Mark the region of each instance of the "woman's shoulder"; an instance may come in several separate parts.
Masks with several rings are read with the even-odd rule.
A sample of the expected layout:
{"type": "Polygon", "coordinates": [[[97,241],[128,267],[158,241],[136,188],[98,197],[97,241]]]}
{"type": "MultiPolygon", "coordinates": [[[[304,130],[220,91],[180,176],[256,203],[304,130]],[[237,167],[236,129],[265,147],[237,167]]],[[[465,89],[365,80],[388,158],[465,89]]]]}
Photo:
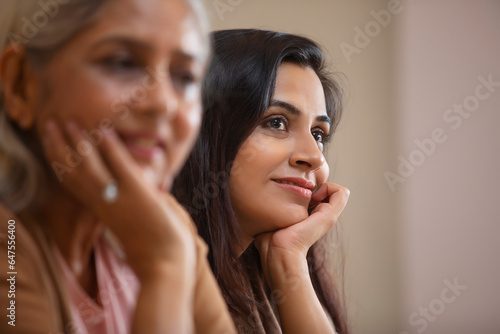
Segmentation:
{"type": "Polygon", "coordinates": [[[11,308],[8,312],[8,321],[0,322],[0,332],[10,332],[15,323],[16,330],[23,332],[64,332],[63,327],[65,316],[63,302],[58,286],[57,279],[47,260],[48,247],[43,247],[46,243],[43,239],[43,234],[35,228],[28,227],[13,213],[0,203],[0,256],[5,257],[0,260],[0,304],[7,305],[11,308]]]}
{"type": "MultiPolygon", "coordinates": [[[[28,229],[18,217],[1,203],[0,204],[0,247],[5,248],[8,254],[12,254],[13,257],[25,256],[28,252],[36,258],[39,253],[38,249],[36,245],[35,239],[28,229]]],[[[11,262],[15,261],[13,258],[11,262]]]]}

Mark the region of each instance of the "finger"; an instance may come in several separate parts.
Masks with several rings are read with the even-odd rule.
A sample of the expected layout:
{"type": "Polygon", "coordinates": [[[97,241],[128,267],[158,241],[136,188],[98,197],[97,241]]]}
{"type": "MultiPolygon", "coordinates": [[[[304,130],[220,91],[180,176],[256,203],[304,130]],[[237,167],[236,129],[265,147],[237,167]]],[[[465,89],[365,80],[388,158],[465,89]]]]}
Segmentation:
{"type": "MultiPolygon", "coordinates": [[[[60,182],[71,190],[71,187],[80,186],[85,184],[76,169],[80,167],[83,159],[72,146],[60,125],[53,120],[48,120],[45,125],[45,130],[43,134],[43,143],[47,160],[52,167],[55,174],[60,182]]],[[[74,190],[73,194],[77,194],[74,190]]]]}
{"type": "Polygon", "coordinates": [[[317,206],[322,202],[328,201],[330,194],[333,193],[333,189],[329,188],[329,183],[324,183],[320,185],[320,186],[312,195],[311,200],[309,206],[309,213],[312,213],[317,206]]]}
{"type": "Polygon", "coordinates": [[[96,203],[95,198],[101,198],[100,193],[104,187],[102,186],[110,177],[103,176],[102,172],[95,172],[95,168],[90,169],[88,165],[90,160],[95,160],[94,156],[82,156],[78,148],[78,144],[83,138],[79,136],[78,126],[71,126],[64,131],[54,120],[48,120],[45,126],[43,137],[43,142],[46,156],[60,182],[68,192],[80,199],[83,203],[91,208],[95,208],[93,204],[96,203]],[[100,181],[95,175],[101,174],[100,181]]]}
{"type": "Polygon", "coordinates": [[[128,182],[131,180],[137,180],[137,177],[143,175],[142,171],[125,147],[114,131],[108,131],[103,133],[103,139],[99,148],[107,164],[111,171],[117,178],[120,182],[128,182]]]}
{"type": "Polygon", "coordinates": [[[336,220],[345,207],[347,203],[350,193],[349,189],[334,183],[324,183],[318,190],[314,195],[313,193],[313,197],[317,202],[324,201],[318,204],[312,213],[324,211],[330,211],[330,213],[334,214],[336,220]],[[328,199],[327,203],[323,202],[328,199]]]}
{"type": "Polygon", "coordinates": [[[254,239],[254,244],[258,251],[262,254],[266,254],[269,243],[269,241],[272,236],[272,232],[267,232],[256,235],[254,239]]]}
{"type": "Polygon", "coordinates": [[[312,200],[314,200],[318,202],[320,202],[324,200],[330,196],[337,190],[341,187],[340,186],[336,184],[329,182],[325,182],[327,183],[324,183],[314,192],[312,196],[312,200]]]}
{"type": "Polygon", "coordinates": [[[104,163],[97,149],[83,136],[81,127],[74,122],[69,121],[63,129],[56,123],[48,124],[52,134],[48,137],[52,137],[47,143],[49,155],[61,159],[65,154],[66,158],[66,163],[70,165],[71,171],[60,180],[64,187],[95,213],[106,204],[110,204],[105,200],[104,191],[113,177],[104,163]]]}
{"type": "Polygon", "coordinates": [[[318,204],[310,216],[301,223],[293,226],[297,229],[298,234],[303,236],[304,244],[311,245],[318,240],[330,230],[336,223],[347,202],[349,195],[349,191],[347,188],[331,183],[326,183],[318,189],[318,193],[316,193],[316,200],[324,200],[328,198],[328,203],[323,202],[318,204]]]}
{"type": "Polygon", "coordinates": [[[94,189],[103,189],[113,177],[100,155],[96,147],[89,142],[82,134],[82,129],[76,122],[71,121],[67,124],[66,128],[70,142],[73,148],[82,153],[83,157],[81,162],[78,168],[80,173],[84,172],[86,182],[92,181],[94,189]]]}

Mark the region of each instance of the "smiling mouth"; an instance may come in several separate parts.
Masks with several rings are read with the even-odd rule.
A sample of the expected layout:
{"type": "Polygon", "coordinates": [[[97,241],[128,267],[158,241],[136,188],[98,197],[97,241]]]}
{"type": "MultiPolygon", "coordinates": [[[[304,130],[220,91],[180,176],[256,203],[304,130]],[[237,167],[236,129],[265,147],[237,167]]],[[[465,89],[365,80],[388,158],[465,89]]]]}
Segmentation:
{"type": "Polygon", "coordinates": [[[310,189],[305,187],[304,187],[298,184],[293,182],[287,181],[278,180],[274,179],[273,181],[281,184],[287,184],[299,187],[306,189],[310,189]]]}
{"type": "Polygon", "coordinates": [[[300,185],[297,183],[290,181],[281,180],[273,179],[277,186],[292,193],[306,199],[310,200],[312,196],[312,190],[309,186],[308,184],[307,187],[300,185]]]}
{"type": "Polygon", "coordinates": [[[154,138],[149,138],[145,136],[133,135],[129,135],[119,134],[119,136],[122,141],[132,155],[142,160],[153,160],[157,156],[162,154],[164,150],[164,146],[162,144],[158,139],[154,138]]]}

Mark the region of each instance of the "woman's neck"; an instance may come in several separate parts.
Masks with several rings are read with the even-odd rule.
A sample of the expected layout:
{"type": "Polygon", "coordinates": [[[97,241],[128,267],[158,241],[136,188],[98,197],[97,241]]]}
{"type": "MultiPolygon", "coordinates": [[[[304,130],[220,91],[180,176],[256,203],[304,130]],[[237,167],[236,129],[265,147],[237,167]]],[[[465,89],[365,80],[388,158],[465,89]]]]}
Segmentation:
{"type": "Polygon", "coordinates": [[[239,244],[236,245],[235,248],[238,258],[243,254],[253,241],[255,237],[250,236],[242,231],[241,231],[238,236],[239,240],[239,244]]]}
{"type": "Polygon", "coordinates": [[[56,191],[52,191],[43,207],[39,210],[22,212],[19,217],[24,220],[31,220],[44,227],[48,232],[55,242],[60,252],[71,270],[84,289],[88,292],[90,296],[93,296],[96,288],[95,267],[93,259],[93,247],[96,240],[102,232],[102,226],[96,217],[73,196],[61,188],[56,191]]]}

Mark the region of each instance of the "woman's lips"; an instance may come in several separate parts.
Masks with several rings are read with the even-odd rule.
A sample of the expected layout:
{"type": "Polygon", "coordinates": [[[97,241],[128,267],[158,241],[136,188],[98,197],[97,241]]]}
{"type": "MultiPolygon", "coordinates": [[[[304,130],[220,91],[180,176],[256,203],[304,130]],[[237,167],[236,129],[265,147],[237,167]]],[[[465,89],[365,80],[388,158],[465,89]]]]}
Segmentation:
{"type": "Polygon", "coordinates": [[[157,157],[164,154],[164,148],[161,141],[154,136],[140,135],[124,135],[120,134],[120,138],[121,138],[124,144],[132,155],[133,156],[141,160],[152,161],[157,157]]]}
{"type": "Polygon", "coordinates": [[[278,186],[293,193],[310,200],[312,196],[312,189],[314,188],[314,184],[313,183],[309,181],[310,182],[304,180],[300,183],[304,185],[304,186],[301,185],[297,182],[292,181],[283,179],[273,179],[272,181],[278,186]]]}

